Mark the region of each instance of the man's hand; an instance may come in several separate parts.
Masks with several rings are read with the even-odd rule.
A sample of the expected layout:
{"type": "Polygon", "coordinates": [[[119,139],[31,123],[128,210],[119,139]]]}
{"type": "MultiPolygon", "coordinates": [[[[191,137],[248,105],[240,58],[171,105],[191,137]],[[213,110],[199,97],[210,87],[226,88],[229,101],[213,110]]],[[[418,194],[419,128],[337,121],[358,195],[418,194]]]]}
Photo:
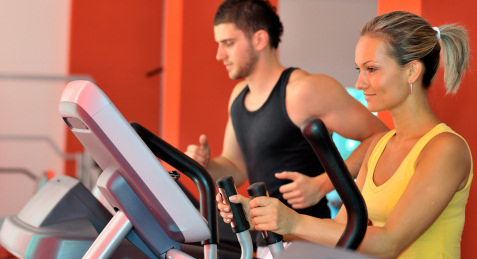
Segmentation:
{"type": "Polygon", "coordinates": [[[209,164],[210,160],[210,150],[207,139],[206,135],[201,135],[199,138],[199,146],[197,145],[189,145],[185,153],[187,155],[203,166],[205,168],[207,168],[209,164]]]}
{"type": "Polygon", "coordinates": [[[293,182],[280,186],[279,191],[283,194],[283,198],[295,209],[303,209],[315,205],[325,196],[327,192],[323,188],[323,182],[327,179],[325,174],[318,176],[314,177],[310,177],[297,172],[283,172],[279,173],[275,173],[275,177],[279,179],[287,179],[293,182]]]}

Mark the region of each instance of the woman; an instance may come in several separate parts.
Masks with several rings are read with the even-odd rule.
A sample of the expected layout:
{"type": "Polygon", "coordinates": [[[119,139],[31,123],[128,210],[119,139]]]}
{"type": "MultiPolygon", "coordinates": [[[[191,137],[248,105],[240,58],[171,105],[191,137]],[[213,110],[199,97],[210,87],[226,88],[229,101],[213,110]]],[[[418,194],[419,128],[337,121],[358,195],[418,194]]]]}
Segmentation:
{"type": "MultiPolygon", "coordinates": [[[[472,177],[472,160],[469,148],[464,139],[439,120],[430,108],[427,97],[427,91],[435,77],[439,66],[440,52],[443,58],[445,86],[448,93],[455,93],[468,64],[468,39],[464,29],[455,25],[433,27],[421,17],[407,12],[398,11],[378,16],[364,26],[361,31],[361,37],[356,47],[355,60],[359,75],[355,88],[363,91],[370,111],[377,112],[389,110],[392,116],[395,129],[376,138],[369,148],[356,182],[362,193],[368,208],[368,215],[371,222],[359,251],[381,258],[460,258],[460,242],[464,221],[465,209],[472,177]]],[[[284,235],[290,239],[297,238],[334,246],[343,232],[346,224],[346,212],[343,208],[334,219],[320,219],[298,214],[272,198],[260,197],[249,201],[251,222],[256,230],[268,230],[284,235]]],[[[229,207],[222,205],[218,196],[219,208],[226,222],[230,221],[229,207]]],[[[246,198],[239,195],[232,198],[231,202],[249,202],[246,198]]]]}

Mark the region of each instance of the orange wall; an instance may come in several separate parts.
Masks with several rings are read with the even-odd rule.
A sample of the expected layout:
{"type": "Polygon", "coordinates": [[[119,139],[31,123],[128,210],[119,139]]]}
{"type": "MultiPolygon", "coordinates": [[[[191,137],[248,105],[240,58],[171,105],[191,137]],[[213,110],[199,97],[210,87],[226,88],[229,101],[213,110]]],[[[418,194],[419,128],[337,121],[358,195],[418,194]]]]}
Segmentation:
{"type": "MultiPolygon", "coordinates": [[[[162,1],[153,0],[141,1],[141,4],[131,4],[127,2],[108,0],[101,1],[89,0],[72,0],[71,16],[70,65],[69,71],[72,74],[86,74],[92,76],[97,84],[107,95],[128,121],[137,121],[152,131],[157,133],[159,126],[159,91],[160,73],[147,74],[160,68],[161,50],[162,1]]],[[[75,152],[83,148],[68,129],[67,142],[67,152],[75,152]]],[[[66,172],[74,172],[73,164],[66,164],[66,172]]]]}
{"type": "Polygon", "coordinates": [[[420,14],[421,12],[421,7],[422,5],[420,0],[402,0],[398,1],[392,0],[378,0],[378,12],[379,14],[386,13],[391,11],[400,10],[405,10],[413,13],[420,14]]]}
{"type": "MultiPolygon", "coordinates": [[[[477,85],[477,76],[471,72],[466,75],[456,96],[445,95],[444,91],[442,69],[429,93],[429,99],[434,111],[441,120],[458,132],[466,139],[473,153],[473,161],[477,161],[476,153],[477,155],[477,121],[472,118],[477,110],[477,104],[474,99],[477,94],[477,90],[474,85],[477,85]]],[[[477,3],[472,0],[462,0],[458,1],[450,0],[441,0],[437,5],[436,1],[429,0],[413,1],[409,0],[405,5],[396,6],[395,1],[389,0],[380,0],[378,6],[378,12],[381,13],[394,10],[408,10],[421,15],[429,21],[434,26],[439,26],[444,24],[455,23],[463,25],[468,29],[470,38],[471,50],[477,49],[477,21],[475,18],[475,10],[477,10],[477,3]]],[[[466,210],[466,221],[462,241],[462,258],[477,258],[477,251],[475,248],[476,240],[475,233],[477,229],[477,222],[473,219],[477,218],[477,196],[473,185],[466,210]]],[[[470,65],[471,69],[477,66],[477,60],[471,56],[470,65]]]]}
{"type": "MultiPolygon", "coordinates": [[[[234,84],[228,77],[221,63],[215,60],[216,46],[213,35],[213,18],[216,10],[222,0],[199,1],[166,0],[165,11],[164,67],[163,102],[161,113],[161,137],[172,145],[184,152],[189,144],[197,144],[200,134],[207,134],[213,158],[221,153],[223,135],[226,122],[228,97],[234,84]]],[[[194,183],[184,176],[179,180],[192,192],[198,197],[194,183]]]]}

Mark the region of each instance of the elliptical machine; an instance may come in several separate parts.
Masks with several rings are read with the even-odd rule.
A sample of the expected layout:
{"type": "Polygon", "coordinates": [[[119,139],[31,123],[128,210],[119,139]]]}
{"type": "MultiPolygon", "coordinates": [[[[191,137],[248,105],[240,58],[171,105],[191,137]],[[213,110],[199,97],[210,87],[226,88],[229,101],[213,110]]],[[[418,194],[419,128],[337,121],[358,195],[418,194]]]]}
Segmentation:
{"type": "MultiPolygon", "coordinates": [[[[261,231],[262,236],[266,242],[274,259],[297,258],[336,259],[340,258],[361,259],[369,259],[370,257],[360,254],[355,253],[362,241],[366,232],[368,222],[367,209],[363,198],[349,172],[343,160],[336,147],[331,139],[326,127],[321,119],[317,118],[310,118],[302,124],[301,131],[314,150],[343,202],[346,209],[348,218],[345,230],[334,248],[324,246],[301,241],[293,242],[284,249],[282,242],[283,238],[281,235],[268,231],[261,231]]],[[[223,198],[224,202],[230,205],[233,216],[231,226],[235,231],[242,228],[237,226],[245,225],[247,229],[250,227],[246,221],[242,206],[239,204],[229,203],[228,198],[232,195],[237,194],[236,188],[233,182],[233,178],[229,176],[220,178],[216,183],[223,198]]],[[[261,196],[269,196],[264,182],[258,182],[250,185],[247,190],[251,199],[261,196]]]]}
{"type": "MultiPolygon", "coordinates": [[[[18,216],[8,217],[3,224],[0,234],[0,242],[12,253],[21,258],[120,258],[124,257],[173,258],[222,258],[217,250],[217,224],[215,200],[215,189],[209,175],[200,165],[137,124],[129,124],[103,92],[95,85],[86,81],[72,81],[65,87],[60,103],[60,113],[68,126],[103,170],[97,185],[115,212],[114,217],[75,179],[69,179],[65,176],[59,176],[50,181],[24,208],[18,216]],[[201,213],[198,212],[152,153],[191,177],[198,186],[201,194],[201,213]],[[185,244],[203,242],[200,247],[185,244]]],[[[291,255],[293,244],[278,255],[281,258],[296,258],[296,254],[291,255]]],[[[331,252],[326,249],[322,256],[326,256],[331,252]]],[[[250,245],[244,245],[249,247],[245,254],[250,255],[250,245]]],[[[236,254],[225,258],[239,258],[236,254]]],[[[312,258],[320,258],[315,253],[312,258]]],[[[311,250],[315,245],[308,244],[311,250]]],[[[357,255],[349,252],[349,256],[357,255]]]]}
{"type": "Polygon", "coordinates": [[[178,153],[183,155],[172,158],[169,162],[181,167],[191,175],[198,186],[201,196],[201,214],[197,210],[131,126],[102,91],[95,85],[87,81],[72,81],[64,88],[60,103],[60,114],[68,126],[103,171],[96,185],[116,213],[112,215],[75,181],[64,176],[55,179],[40,190],[18,215],[6,219],[0,232],[0,242],[14,255],[25,258],[127,258],[143,256],[149,258],[192,258],[188,253],[196,257],[217,258],[217,222],[214,184],[206,171],[191,159],[177,151],[164,151],[169,154],[178,153]],[[132,252],[135,256],[123,253],[123,247],[133,247],[132,252]],[[197,250],[195,245],[202,241],[201,249],[197,250]]]}

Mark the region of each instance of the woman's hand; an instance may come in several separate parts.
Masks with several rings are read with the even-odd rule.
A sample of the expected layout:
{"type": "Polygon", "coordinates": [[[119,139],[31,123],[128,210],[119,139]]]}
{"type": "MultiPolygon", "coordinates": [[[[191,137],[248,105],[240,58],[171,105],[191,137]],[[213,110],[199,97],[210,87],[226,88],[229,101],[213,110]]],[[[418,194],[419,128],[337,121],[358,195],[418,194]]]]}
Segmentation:
{"type": "MultiPolygon", "coordinates": [[[[217,207],[220,211],[220,215],[223,219],[225,223],[229,224],[233,218],[233,214],[232,214],[230,205],[226,204],[224,204],[224,200],[219,192],[216,197],[217,203],[217,207]]],[[[240,204],[242,204],[243,210],[244,208],[244,214],[245,214],[250,225],[250,230],[254,230],[254,227],[251,221],[249,214],[249,207],[248,203],[251,200],[239,194],[236,195],[233,195],[229,197],[229,201],[233,203],[240,204]]]]}
{"type": "Polygon", "coordinates": [[[278,234],[285,235],[293,234],[295,228],[298,223],[299,219],[299,214],[285,205],[277,199],[263,196],[255,198],[249,202],[249,214],[251,218],[251,222],[254,226],[254,230],[265,230],[274,232],[278,234]]]}

